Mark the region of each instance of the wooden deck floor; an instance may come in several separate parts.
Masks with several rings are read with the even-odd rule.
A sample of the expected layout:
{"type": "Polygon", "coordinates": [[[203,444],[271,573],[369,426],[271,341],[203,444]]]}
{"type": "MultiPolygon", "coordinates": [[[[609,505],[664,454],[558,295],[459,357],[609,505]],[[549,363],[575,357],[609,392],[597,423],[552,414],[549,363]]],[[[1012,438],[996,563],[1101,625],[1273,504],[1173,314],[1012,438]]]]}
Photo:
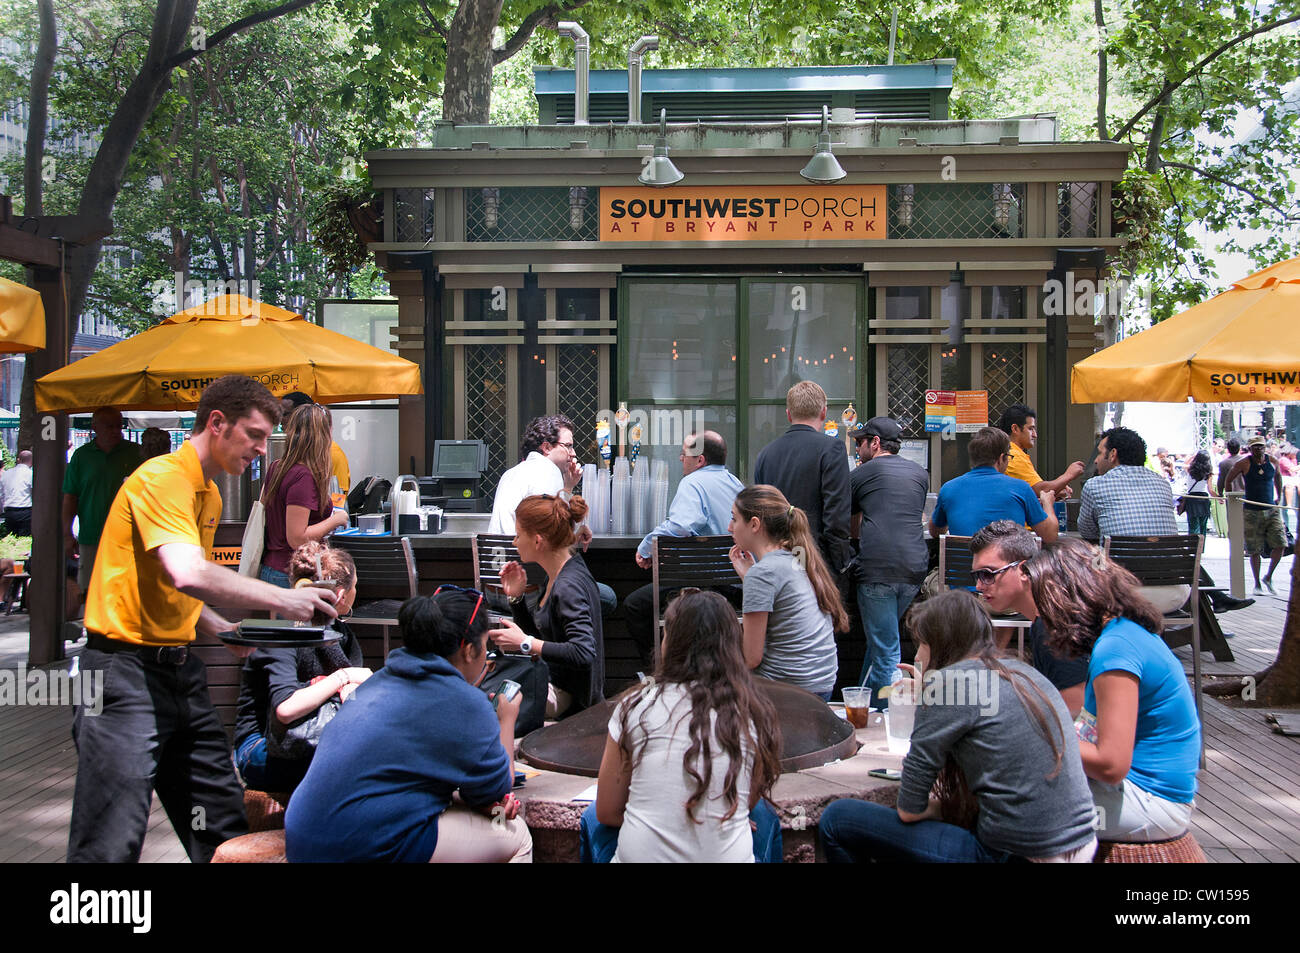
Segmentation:
{"type": "MultiPolygon", "coordinates": [[[[1234,709],[1212,698],[1203,698],[1207,767],[1201,774],[1192,830],[1210,860],[1216,862],[1300,862],[1300,740],[1272,734],[1264,723],[1261,709],[1234,709]]],[[[77,756],[70,737],[71,713],[69,708],[0,706],[0,862],[52,862],[64,859],[77,756]]],[[[1278,571],[1278,597],[1260,597],[1254,606],[1221,615],[1221,625],[1236,636],[1230,642],[1237,659],[1234,663],[1218,663],[1204,655],[1205,674],[1250,675],[1262,669],[1275,658],[1285,617],[1289,558],[1278,571]]],[[[141,860],[150,862],[187,862],[183,851],[156,797],[141,860]]],[[[15,668],[26,658],[26,616],[0,618],[0,667],[15,668]]],[[[1227,564],[1210,558],[1206,564],[1217,580],[1227,583],[1227,564]]],[[[1186,647],[1177,653],[1190,674],[1191,652],[1186,647]]]]}

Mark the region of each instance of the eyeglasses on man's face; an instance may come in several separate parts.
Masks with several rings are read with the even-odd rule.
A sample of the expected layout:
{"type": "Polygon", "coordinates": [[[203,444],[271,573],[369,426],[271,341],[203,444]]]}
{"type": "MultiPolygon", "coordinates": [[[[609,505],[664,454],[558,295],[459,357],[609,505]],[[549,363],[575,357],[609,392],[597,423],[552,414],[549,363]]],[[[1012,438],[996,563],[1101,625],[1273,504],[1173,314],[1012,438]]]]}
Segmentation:
{"type": "Polygon", "coordinates": [[[981,585],[990,585],[996,581],[1000,575],[1024,562],[1024,560],[1020,560],[1008,564],[996,569],[983,568],[971,570],[971,577],[977,588],[981,585]]]}

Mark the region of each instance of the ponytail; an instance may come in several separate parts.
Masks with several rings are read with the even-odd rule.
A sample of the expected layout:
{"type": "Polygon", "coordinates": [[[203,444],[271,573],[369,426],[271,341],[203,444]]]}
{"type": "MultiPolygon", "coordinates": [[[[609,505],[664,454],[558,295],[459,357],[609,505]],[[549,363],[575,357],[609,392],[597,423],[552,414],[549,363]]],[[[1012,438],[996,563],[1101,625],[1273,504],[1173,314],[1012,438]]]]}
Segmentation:
{"type": "Polygon", "coordinates": [[[849,620],[838,590],[813,536],[805,511],[792,505],[779,490],[769,485],[756,485],[744,489],[736,497],[735,506],[742,519],[759,518],[763,531],[780,547],[795,554],[806,571],[820,610],[830,616],[835,631],[848,631],[849,620]]]}

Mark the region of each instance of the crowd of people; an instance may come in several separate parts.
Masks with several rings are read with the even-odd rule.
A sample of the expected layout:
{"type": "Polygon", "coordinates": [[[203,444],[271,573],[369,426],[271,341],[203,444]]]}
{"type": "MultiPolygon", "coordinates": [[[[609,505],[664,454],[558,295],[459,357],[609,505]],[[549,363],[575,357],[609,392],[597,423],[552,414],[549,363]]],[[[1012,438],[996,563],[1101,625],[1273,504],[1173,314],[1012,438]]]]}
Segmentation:
{"type": "MultiPolygon", "coordinates": [[[[683,476],[664,521],[638,544],[636,562],[647,569],[655,537],[729,536],[738,587],[665,590],[662,637],[649,585],[625,598],[621,612],[652,676],[620,695],[611,710],[596,799],[581,821],[584,860],[780,860],[780,822],[767,799],[779,774],[780,726],[761,680],[786,682],[829,702],[840,675],[836,633],[849,633],[855,601],[867,651],[857,683],[871,688],[873,706],[886,710],[901,673],[919,703],[895,809],[852,800],[831,804],[818,833],[827,860],[1089,861],[1099,840],[1166,841],[1188,830],[1201,746],[1199,719],[1181,664],[1160,637],[1166,606],[1095,546],[1107,535],[1175,533],[1178,505],[1161,467],[1147,468],[1142,437],[1121,427],[1100,435],[1094,476],[1081,486],[1078,539],[1062,537],[1054,505],[1072,497],[1082,462],[1045,481],[1029,459],[1038,436],[1034,410],[1019,404],[969,439],[970,471],[945,483],[926,522],[928,472],[900,455],[902,428],[892,417],[874,417],[851,428],[858,464],[850,470],[842,442],[823,433],[827,401],[818,385],[800,382],[786,398],[790,429],[760,453],[757,470],[770,480],[746,486],[727,469],[727,444],[715,431],[687,434],[680,455],[683,476]],[[925,597],[927,532],[971,537],[972,586],[925,597]],[[1027,657],[1009,658],[991,617],[1014,611],[1029,621],[1027,657]],[[950,698],[942,686],[981,678],[993,697],[950,698]],[[902,663],[902,632],[917,645],[913,665],[902,663]]],[[[372,673],[344,619],[356,597],[356,567],[325,538],[346,520],[326,490],[333,470],[328,412],[307,401],[287,414],[285,456],[266,474],[266,549],[259,580],[208,563],[219,500],[209,478],[246,468],[287,409],[248,378],[225,377],[205,390],[190,440],[178,451],[128,468],[89,545],[99,548],[89,585],[83,670],[114,670],[101,715],[75,719],[79,761],[69,860],[136,859],[154,788],[173,818],[205,810],[203,830],[177,831],[195,861],[243,830],[242,787],[290,794],[285,839],[289,860],[530,861],[533,845],[512,793],[519,696],[482,687],[497,658],[524,657],[546,672],[546,719],[566,719],[605,700],[604,627],[611,605],[583,558],[587,504],[578,492],[571,423],[540,417],[527,430],[520,464],[501,480],[491,524],[512,534],[519,558],[500,571],[503,615],[489,615],[493,595],[449,585],[405,602],[397,616],[403,644],[372,673]],[[245,658],[233,755],[208,698],[201,662],[187,649],[195,634],[229,629],[211,604],[330,619],[343,638],[315,648],[230,648],[245,658]],[[546,580],[530,594],[524,563],[539,566],[546,580]]],[[[1220,471],[1220,482],[1281,490],[1263,445],[1220,471]]],[[[1219,491],[1203,461],[1191,460],[1183,508],[1219,491]]],[[[1252,536],[1271,545],[1273,524],[1263,520],[1252,536]]],[[[85,512],[96,506],[85,492],[75,498],[85,512]]]]}

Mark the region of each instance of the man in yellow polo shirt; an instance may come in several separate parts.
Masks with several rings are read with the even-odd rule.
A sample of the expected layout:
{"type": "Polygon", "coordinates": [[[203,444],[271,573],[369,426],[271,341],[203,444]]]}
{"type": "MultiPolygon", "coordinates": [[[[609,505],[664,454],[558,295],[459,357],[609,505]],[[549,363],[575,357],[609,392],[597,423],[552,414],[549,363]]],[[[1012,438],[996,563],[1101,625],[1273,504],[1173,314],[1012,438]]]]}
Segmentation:
{"type": "Polygon", "coordinates": [[[1063,474],[1054,480],[1045,480],[1039,475],[1030,458],[1029,452],[1036,444],[1037,436],[1036,411],[1023,404],[1009,406],[1003,413],[997,426],[1010,437],[1010,460],[1004,474],[1025,481],[1037,495],[1049,490],[1057,501],[1068,499],[1073,494],[1069,483],[1083,474],[1084,466],[1081,461],[1072,462],[1063,474]]]}
{"type": "MultiPolygon", "coordinates": [[[[290,619],[307,620],[318,610],[334,617],[331,593],[316,588],[282,589],[238,574],[209,561],[222,503],[212,477],[219,473],[240,474],[261,452],[280,415],[279,403],[258,381],[234,374],[213,382],[203,393],[190,439],[176,452],[147,461],[125,480],[113,503],[102,533],[87,600],[88,645],[81,657],[81,672],[104,693],[93,707],[77,706],[72,733],[78,749],[78,766],[69,839],[68,862],[137,862],[155,788],[191,861],[208,861],[220,842],[247,831],[241,787],[234,772],[229,743],[208,695],[205,664],[189,647],[197,631],[214,635],[233,627],[204,603],[276,612],[290,619]]],[[[230,649],[241,658],[252,650],[230,649]]]]}

